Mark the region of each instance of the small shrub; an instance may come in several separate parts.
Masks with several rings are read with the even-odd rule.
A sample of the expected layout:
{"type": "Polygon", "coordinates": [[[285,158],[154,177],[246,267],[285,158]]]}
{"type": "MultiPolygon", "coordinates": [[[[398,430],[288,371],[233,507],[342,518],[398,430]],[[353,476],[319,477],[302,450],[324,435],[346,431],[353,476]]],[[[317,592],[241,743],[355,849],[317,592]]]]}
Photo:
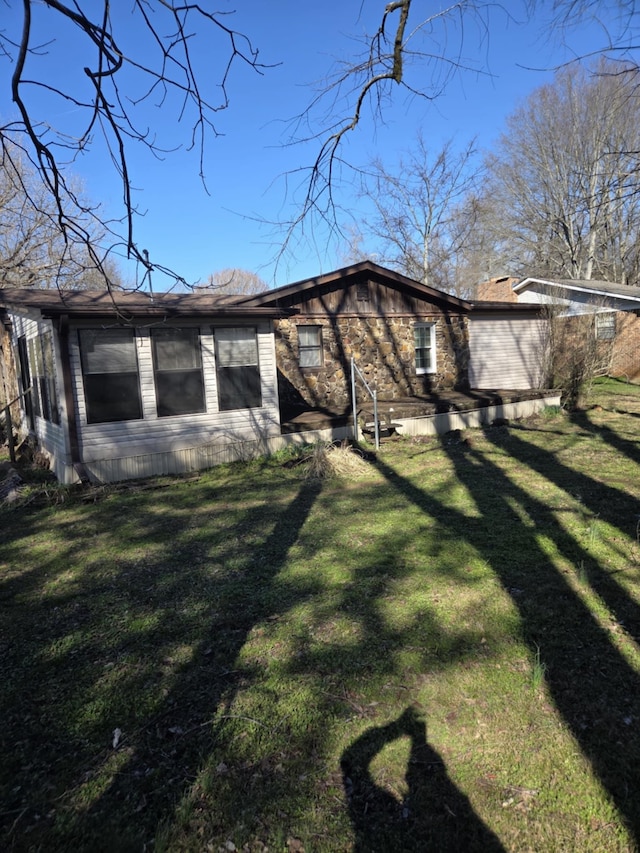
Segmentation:
{"type": "Polygon", "coordinates": [[[550,420],[555,418],[561,414],[563,410],[561,406],[557,405],[550,405],[544,407],[541,414],[544,419],[550,420]]]}

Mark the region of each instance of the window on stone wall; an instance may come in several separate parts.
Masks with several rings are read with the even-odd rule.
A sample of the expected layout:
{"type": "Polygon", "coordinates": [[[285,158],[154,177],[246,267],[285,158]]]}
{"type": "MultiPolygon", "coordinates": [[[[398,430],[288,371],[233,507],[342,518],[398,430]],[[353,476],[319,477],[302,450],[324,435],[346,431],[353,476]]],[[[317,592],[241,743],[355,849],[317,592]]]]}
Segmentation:
{"type": "Polygon", "coordinates": [[[205,411],[204,385],[199,335],[198,328],[168,328],[166,329],[153,329],[151,335],[153,350],[157,411],[159,417],[199,413],[205,411]]]}
{"type": "Polygon", "coordinates": [[[415,324],[414,329],[415,361],[417,374],[435,373],[436,367],[435,334],[435,323],[415,324]]]}
{"type": "Polygon", "coordinates": [[[320,367],[323,363],[322,336],[322,326],[317,326],[303,325],[297,327],[298,334],[299,354],[299,361],[300,367],[320,367]]]}
{"type": "Polygon", "coordinates": [[[98,423],[142,419],[142,409],[138,366],[134,330],[130,328],[114,328],[110,329],[84,329],[79,331],[79,338],[87,419],[87,423],[98,423]]]}
{"type": "Polygon", "coordinates": [[[599,340],[612,340],[615,338],[616,330],[616,320],[615,313],[611,312],[601,313],[596,314],[596,321],[595,325],[596,331],[596,338],[599,340]]]}

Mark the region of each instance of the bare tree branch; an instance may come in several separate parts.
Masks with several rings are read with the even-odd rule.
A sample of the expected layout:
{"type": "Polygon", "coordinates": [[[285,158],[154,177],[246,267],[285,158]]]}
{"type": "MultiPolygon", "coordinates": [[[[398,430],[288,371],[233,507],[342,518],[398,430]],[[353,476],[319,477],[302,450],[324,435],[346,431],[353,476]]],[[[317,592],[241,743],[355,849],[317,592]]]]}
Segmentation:
{"type": "MultiPolygon", "coordinates": [[[[35,166],[57,211],[57,225],[66,242],[82,243],[96,264],[101,265],[99,252],[90,244],[95,232],[85,226],[90,219],[123,246],[125,255],[144,265],[149,263],[135,241],[135,209],[128,153],[128,142],[142,143],[154,156],[163,156],[169,149],[137,123],[139,108],[159,95],[157,106],[176,110],[176,121],[189,120],[188,149],[198,149],[200,177],[205,180],[205,150],[208,137],[220,134],[213,117],[229,105],[229,83],[232,70],[238,62],[261,74],[265,66],[248,38],[227,25],[222,12],[210,12],[197,3],[187,3],[176,0],[132,0],[129,16],[106,0],[86,6],[79,2],[21,0],[22,28],[17,38],[0,31],[0,56],[12,61],[11,93],[19,118],[0,126],[0,149],[19,148],[35,166]],[[97,137],[103,140],[122,187],[123,211],[121,220],[105,221],[99,208],[85,204],[75,192],[66,172],[70,162],[91,149],[97,137]],[[75,40],[78,56],[90,49],[96,54],[92,66],[85,65],[71,85],[60,84],[55,69],[47,65],[48,54],[37,41],[36,31],[46,25],[46,14],[53,15],[56,28],[65,27],[75,40]],[[36,111],[29,93],[34,90],[75,105],[84,118],[78,132],[73,135],[36,111]],[[206,40],[222,49],[225,59],[211,91],[217,90],[221,97],[216,102],[202,92],[196,46],[206,40]],[[129,27],[138,31],[145,42],[145,50],[128,54],[118,39],[129,27]],[[27,75],[27,63],[38,61],[39,75],[27,75]],[[141,93],[135,96],[134,86],[142,84],[141,93]]],[[[206,53],[212,66],[214,51],[206,53]]],[[[164,266],[157,269],[170,273],[164,266]]]]}
{"type": "Polygon", "coordinates": [[[455,74],[465,70],[478,74],[487,74],[481,56],[471,63],[462,56],[466,29],[472,23],[479,33],[481,43],[489,38],[491,12],[496,11],[510,17],[503,4],[478,0],[460,0],[422,18],[424,4],[419,0],[394,0],[383,7],[378,29],[365,40],[365,51],[359,60],[339,64],[337,71],[320,90],[307,109],[292,121],[292,145],[315,140],[319,141],[319,150],[311,166],[288,173],[287,179],[299,178],[303,192],[296,217],[289,222],[283,252],[293,244],[299,231],[314,219],[323,223],[331,235],[342,236],[338,206],[335,199],[336,175],[344,171],[357,171],[357,166],[341,157],[340,151],[348,135],[361,126],[367,108],[367,118],[376,123],[384,123],[385,104],[396,90],[402,90],[410,96],[432,101],[440,97],[455,74]],[[324,105],[326,109],[324,122],[315,116],[324,105]],[[417,80],[413,78],[412,71],[417,69],[417,80]]]}

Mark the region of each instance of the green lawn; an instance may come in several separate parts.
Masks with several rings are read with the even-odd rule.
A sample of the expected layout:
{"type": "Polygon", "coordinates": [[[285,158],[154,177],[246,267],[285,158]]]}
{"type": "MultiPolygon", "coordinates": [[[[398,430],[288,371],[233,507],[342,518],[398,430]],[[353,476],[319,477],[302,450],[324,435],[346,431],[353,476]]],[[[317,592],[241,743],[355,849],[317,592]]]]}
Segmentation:
{"type": "Polygon", "coordinates": [[[359,479],[313,479],[279,459],[225,466],[192,478],[85,491],[50,490],[45,502],[39,487],[16,508],[0,511],[0,846],[5,850],[374,851],[634,851],[640,840],[640,387],[608,381],[596,385],[589,407],[572,415],[551,411],[529,421],[444,437],[387,442],[359,479]]]}

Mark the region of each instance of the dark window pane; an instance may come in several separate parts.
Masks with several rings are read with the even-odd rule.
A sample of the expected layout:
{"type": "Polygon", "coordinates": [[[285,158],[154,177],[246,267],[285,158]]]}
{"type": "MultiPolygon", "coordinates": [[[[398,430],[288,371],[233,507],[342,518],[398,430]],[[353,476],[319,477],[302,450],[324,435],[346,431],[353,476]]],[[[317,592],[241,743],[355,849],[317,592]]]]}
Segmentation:
{"type": "Polygon", "coordinates": [[[201,369],[189,371],[178,371],[156,372],[157,413],[159,417],[203,412],[205,408],[204,401],[204,386],[201,369]]]}
{"type": "Polygon", "coordinates": [[[142,411],[138,378],[138,374],[119,374],[108,373],[85,375],[84,381],[88,423],[95,423],[141,419],[142,411]]]}
{"type": "Polygon", "coordinates": [[[433,350],[433,326],[429,325],[423,326],[414,326],[414,338],[416,369],[422,372],[433,370],[432,348],[433,350]]]}
{"type": "Polygon", "coordinates": [[[39,383],[40,371],[40,366],[42,359],[40,353],[40,359],[38,359],[38,352],[39,348],[37,339],[32,339],[28,341],[29,357],[29,362],[31,377],[31,397],[34,415],[42,416],[42,409],[41,404],[39,383]]]}
{"type": "Polygon", "coordinates": [[[57,391],[54,376],[47,376],[46,378],[49,397],[51,405],[51,421],[56,424],[60,425],[60,411],[58,403],[57,391]]]}
{"type": "Polygon", "coordinates": [[[260,372],[258,362],[258,350],[256,329],[251,327],[234,327],[215,329],[219,410],[224,411],[235,409],[260,407],[262,405],[260,372]]]}
{"type": "Polygon", "coordinates": [[[219,368],[217,373],[218,381],[219,409],[223,411],[244,408],[253,408],[262,406],[260,374],[258,366],[250,366],[241,367],[219,368]]]}
{"type": "Polygon", "coordinates": [[[48,417],[53,423],[60,424],[60,418],[56,385],[55,378],[55,363],[53,349],[53,338],[51,332],[46,332],[41,339],[44,364],[44,379],[45,383],[48,413],[48,417]]]}

